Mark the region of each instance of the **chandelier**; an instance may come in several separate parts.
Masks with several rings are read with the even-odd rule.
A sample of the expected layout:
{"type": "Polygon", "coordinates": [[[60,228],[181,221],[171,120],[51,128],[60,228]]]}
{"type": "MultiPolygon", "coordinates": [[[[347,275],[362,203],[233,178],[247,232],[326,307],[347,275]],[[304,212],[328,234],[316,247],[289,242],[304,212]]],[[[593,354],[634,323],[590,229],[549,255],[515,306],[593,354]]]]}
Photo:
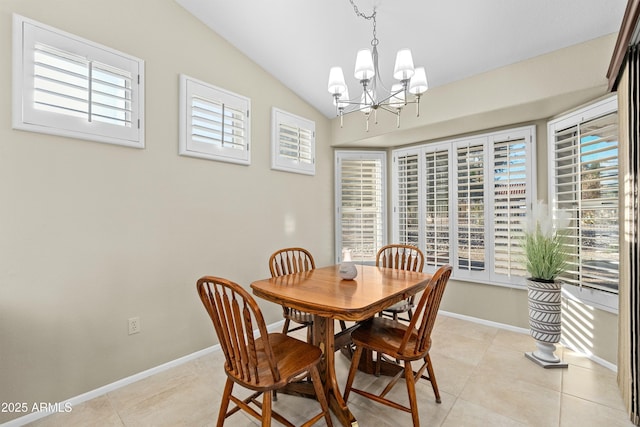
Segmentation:
{"type": "Polygon", "coordinates": [[[375,123],[377,123],[377,110],[383,110],[396,115],[396,125],[400,128],[400,115],[402,108],[409,104],[416,104],[416,117],[420,115],[419,104],[421,95],[429,88],[424,67],[414,68],[411,51],[407,49],[402,49],[397,52],[393,76],[399,82],[392,85],[391,89],[386,89],[382,82],[378,67],[378,52],[377,48],[379,41],[376,35],[376,8],[370,16],[359,11],[353,0],[349,0],[357,16],[367,20],[371,20],[373,25],[373,38],[371,42],[372,50],[365,48],[357,52],[354,76],[360,83],[362,87],[362,95],[350,99],[342,68],[338,66],[331,67],[328,82],[328,90],[333,97],[336,110],[336,115],[340,117],[340,125],[343,126],[343,115],[358,111],[363,112],[366,118],[366,130],[369,131],[369,121],[372,111],[375,123]],[[409,94],[414,95],[409,101],[409,94]]]}

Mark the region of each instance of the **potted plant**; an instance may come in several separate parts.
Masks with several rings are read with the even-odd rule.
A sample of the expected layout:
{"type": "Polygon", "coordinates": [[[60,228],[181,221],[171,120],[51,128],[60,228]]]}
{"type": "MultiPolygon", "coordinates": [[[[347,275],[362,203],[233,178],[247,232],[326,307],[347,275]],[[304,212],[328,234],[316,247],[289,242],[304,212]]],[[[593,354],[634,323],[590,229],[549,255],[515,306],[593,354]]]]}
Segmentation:
{"type": "Polygon", "coordinates": [[[561,333],[561,283],[556,279],[567,267],[567,253],[565,248],[566,228],[569,223],[568,214],[563,211],[555,211],[555,218],[551,214],[546,204],[539,202],[533,208],[532,215],[528,218],[522,244],[525,258],[526,269],[530,276],[526,279],[527,285],[530,333],[535,340],[537,349],[532,352],[525,353],[527,357],[546,368],[553,367],[568,367],[555,354],[555,344],[560,341],[561,333]]]}

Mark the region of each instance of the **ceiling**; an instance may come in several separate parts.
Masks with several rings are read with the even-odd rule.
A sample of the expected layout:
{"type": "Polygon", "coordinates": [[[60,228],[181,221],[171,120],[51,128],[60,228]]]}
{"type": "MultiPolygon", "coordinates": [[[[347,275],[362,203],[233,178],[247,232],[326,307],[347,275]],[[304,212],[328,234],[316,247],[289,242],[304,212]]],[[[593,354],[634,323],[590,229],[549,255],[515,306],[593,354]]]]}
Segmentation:
{"type": "MultiPolygon", "coordinates": [[[[627,0],[354,0],[358,9],[369,16],[376,7],[377,32],[380,70],[383,83],[389,88],[394,81],[391,75],[397,50],[407,47],[412,50],[415,66],[425,66],[430,87],[440,86],[497,68],[619,31],[627,0]]],[[[356,51],[370,46],[372,35],[372,21],[357,17],[349,0],[175,0],[183,7],[330,119],[335,117],[335,108],[326,87],[330,66],[342,65],[351,96],[358,93],[358,83],[353,76],[356,51]]]]}

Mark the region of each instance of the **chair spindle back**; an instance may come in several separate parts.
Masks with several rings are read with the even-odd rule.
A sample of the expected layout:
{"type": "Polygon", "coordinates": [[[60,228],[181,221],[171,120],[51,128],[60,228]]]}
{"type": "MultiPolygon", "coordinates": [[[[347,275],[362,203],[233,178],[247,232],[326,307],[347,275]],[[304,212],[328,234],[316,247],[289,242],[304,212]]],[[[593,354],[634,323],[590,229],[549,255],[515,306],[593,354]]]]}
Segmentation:
{"type": "Polygon", "coordinates": [[[376,256],[376,265],[380,267],[394,268],[396,269],[421,272],[424,265],[424,255],[419,249],[411,245],[399,244],[391,244],[383,247],[379,250],[376,256]]]}
{"type": "Polygon", "coordinates": [[[313,257],[310,252],[303,248],[295,247],[281,249],[272,254],[269,261],[270,272],[272,277],[276,277],[315,269],[315,263],[313,257]]]}
{"type": "Polygon", "coordinates": [[[445,265],[440,267],[432,277],[427,286],[418,304],[414,315],[412,318],[399,349],[402,354],[406,348],[413,333],[417,330],[417,335],[413,352],[415,354],[421,354],[428,350],[431,341],[430,336],[433,329],[442,297],[452,271],[451,265],[445,265]]]}
{"type": "Polygon", "coordinates": [[[206,276],[198,280],[197,287],[200,297],[213,323],[220,344],[225,355],[227,365],[232,374],[241,380],[251,383],[259,384],[258,363],[258,351],[264,351],[267,358],[274,381],[280,381],[280,376],[271,347],[267,338],[268,334],[263,316],[257,304],[250,294],[239,285],[225,279],[210,276],[206,276]],[[254,336],[254,329],[258,329],[263,347],[258,350],[254,336]]]}

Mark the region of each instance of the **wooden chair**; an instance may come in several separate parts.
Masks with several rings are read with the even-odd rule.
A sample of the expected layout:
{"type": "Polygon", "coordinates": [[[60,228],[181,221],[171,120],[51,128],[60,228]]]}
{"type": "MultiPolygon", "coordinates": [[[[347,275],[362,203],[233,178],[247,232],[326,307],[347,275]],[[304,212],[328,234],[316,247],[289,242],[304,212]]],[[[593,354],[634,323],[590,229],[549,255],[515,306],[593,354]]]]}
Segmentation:
{"type": "MultiPolygon", "coordinates": [[[[417,247],[404,244],[391,244],[383,247],[377,252],[376,259],[376,266],[421,272],[424,265],[424,255],[417,247]]],[[[410,321],[412,317],[415,297],[412,296],[407,299],[397,303],[379,313],[379,317],[386,316],[397,320],[400,313],[407,313],[408,318],[402,320],[410,321]]]]}
{"type": "Polygon", "coordinates": [[[431,382],[437,404],[441,401],[433,368],[429,354],[431,343],[431,334],[435,321],[441,299],[452,270],[451,265],[446,265],[439,268],[428,284],[416,308],[416,312],[408,326],[404,323],[384,317],[375,317],[361,324],[351,335],[356,348],[351,363],[344,394],[344,399],[346,403],[351,391],[388,406],[411,413],[414,427],[419,427],[419,420],[415,387],[415,382],[421,378],[425,378],[431,382]],[[351,387],[364,349],[379,353],[378,357],[383,354],[404,362],[404,369],[399,367],[398,372],[379,395],[375,395],[366,391],[351,387]],[[409,407],[404,406],[385,397],[403,375],[405,379],[409,400],[409,407]],[[414,373],[411,362],[422,359],[424,362],[418,371],[414,373]],[[422,375],[426,368],[428,377],[422,375]]]}
{"type": "MultiPolygon", "coordinates": [[[[308,250],[297,247],[279,249],[271,255],[269,261],[269,265],[271,276],[274,277],[315,269],[315,262],[312,255],[308,250]]],[[[313,320],[312,315],[289,307],[283,306],[283,316],[285,320],[283,331],[284,334],[298,330],[303,328],[307,328],[307,342],[312,342],[313,324],[313,320]],[[300,325],[289,329],[291,321],[300,325]]]]}
{"type": "Polygon", "coordinates": [[[197,289],[201,299],[212,321],[226,360],[224,367],[227,377],[217,422],[218,427],[223,426],[225,419],[242,409],[262,421],[262,426],[271,426],[271,417],[288,426],[294,426],[281,415],[272,410],[272,391],[282,388],[300,375],[308,372],[312,379],[316,395],[323,411],[302,425],[309,426],[324,418],[328,426],[332,425],[326,398],[317,366],[322,356],[321,350],[317,347],[280,333],[268,333],[262,314],[257,304],[248,292],[236,283],[218,277],[204,276],[197,281],[197,289]],[[235,383],[256,392],[243,401],[232,394],[235,383]],[[228,412],[229,401],[234,401],[236,406],[228,412]],[[261,415],[251,406],[251,402],[261,409],[261,415]],[[255,400],[262,394],[262,403],[255,400]],[[258,335],[254,338],[254,331],[258,329],[258,335]]]}

